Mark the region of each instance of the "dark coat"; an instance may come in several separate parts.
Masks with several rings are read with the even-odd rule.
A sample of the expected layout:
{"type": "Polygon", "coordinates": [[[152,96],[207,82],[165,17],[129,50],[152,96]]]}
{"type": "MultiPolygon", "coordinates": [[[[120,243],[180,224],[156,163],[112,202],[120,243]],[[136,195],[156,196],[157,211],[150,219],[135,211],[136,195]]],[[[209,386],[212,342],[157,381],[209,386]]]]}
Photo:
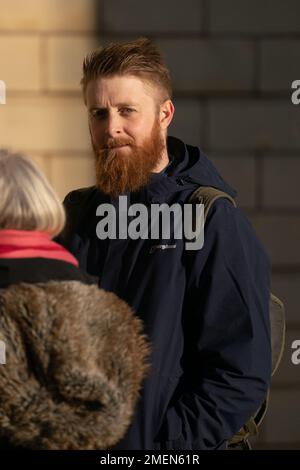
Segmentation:
{"type": "MultiPolygon", "coordinates": [[[[71,192],[65,199],[68,221],[67,228],[60,240],[78,259],[82,268],[100,278],[100,285],[106,290],[114,292],[127,301],[142,319],[153,346],[151,375],[147,378],[136,411],[134,421],[125,437],[116,448],[121,449],[214,449],[226,447],[226,443],[240,428],[263,401],[270,382],[271,360],[269,310],[270,265],[265,252],[245,215],[225,199],[218,199],[211,209],[206,220],[204,247],[200,250],[187,252],[184,248],[184,240],[172,240],[167,243],[176,244],[176,249],[151,250],[151,246],[166,242],[152,239],[99,240],[96,235],[96,226],[100,219],[96,215],[97,206],[105,202],[117,203],[117,199],[111,199],[92,187],[71,192]]],[[[199,185],[219,188],[234,197],[236,193],[224,181],[207,157],[195,147],[187,145],[177,139],[168,137],[168,150],[173,159],[167,173],[153,174],[147,187],[128,195],[128,203],[185,203],[199,185]]]]}
{"type": "Polygon", "coordinates": [[[69,263],[52,259],[33,258],[29,259],[0,259],[0,339],[6,343],[6,364],[0,365],[0,448],[55,449],[97,449],[106,448],[116,443],[125,433],[131,419],[141,383],[147,368],[145,363],[148,347],[143,334],[141,321],[133,313],[127,304],[112,294],[99,289],[94,280],[69,263]]]}

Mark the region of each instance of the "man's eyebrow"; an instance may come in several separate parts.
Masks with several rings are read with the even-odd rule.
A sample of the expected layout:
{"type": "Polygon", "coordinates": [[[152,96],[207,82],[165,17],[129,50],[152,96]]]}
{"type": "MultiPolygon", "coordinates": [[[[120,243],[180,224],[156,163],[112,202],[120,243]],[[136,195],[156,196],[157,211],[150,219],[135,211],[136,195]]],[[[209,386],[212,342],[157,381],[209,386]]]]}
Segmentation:
{"type": "MultiPolygon", "coordinates": [[[[120,103],[118,103],[113,107],[138,107],[140,106],[136,103],[124,102],[120,103]]],[[[103,111],[107,110],[108,108],[97,105],[93,105],[89,108],[92,109],[90,110],[95,109],[103,111]]]]}
{"type": "Polygon", "coordinates": [[[115,106],[120,107],[135,107],[140,106],[136,103],[124,102],[123,103],[119,103],[115,106]]]}

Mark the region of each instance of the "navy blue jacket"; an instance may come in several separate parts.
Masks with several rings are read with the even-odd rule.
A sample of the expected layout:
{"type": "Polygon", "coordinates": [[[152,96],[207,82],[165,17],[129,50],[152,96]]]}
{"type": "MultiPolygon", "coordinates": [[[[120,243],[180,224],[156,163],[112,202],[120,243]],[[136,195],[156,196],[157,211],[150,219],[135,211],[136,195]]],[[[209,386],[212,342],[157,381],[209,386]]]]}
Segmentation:
{"type": "MultiPolygon", "coordinates": [[[[234,435],[263,401],[270,382],[271,358],[269,314],[269,261],[247,218],[226,199],[218,199],[209,212],[205,225],[204,247],[200,250],[187,252],[184,248],[184,240],[175,240],[176,249],[151,250],[151,245],[158,244],[158,240],[99,240],[96,235],[97,216],[96,209],[99,204],[109,201],[116,206],[116,200],[103,195],[94,187],[70,192],[64,200],[68,218],[67,228],[60,240],[78,259],[81,267],[91,274],[99,277],[101,287],[114,292],[129,303],[144,322],[146,331],[152,344],[151,371],[145,382],[132,424],[125,437],[115,448],[120,449],[218,449],[226,447],[226,441],[234,435]]],[[[152,175],[148,186],[128,196],[128,203],[185,203],[199,185],[217,187],[234,197],[236,193],[226,184],[210,161],[199,149],[185,144],[177,139],[168,137],[168,151],[173,160],[167,172],[152,175]]]]}

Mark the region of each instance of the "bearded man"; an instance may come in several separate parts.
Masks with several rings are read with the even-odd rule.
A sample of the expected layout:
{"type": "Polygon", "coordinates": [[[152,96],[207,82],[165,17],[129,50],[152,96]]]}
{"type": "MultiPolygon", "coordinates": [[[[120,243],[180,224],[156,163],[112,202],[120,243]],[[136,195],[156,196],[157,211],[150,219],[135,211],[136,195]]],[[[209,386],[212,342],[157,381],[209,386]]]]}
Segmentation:
{"type": "Polygon", "coordinates": [[[117,445],[116,449],[224,449],[231,438],[260,406],[264,399],[270,382],[271,358],[269,316],[269,261],[248,220],[227,198],[219,198],[211,207],[205,220],[204,247],[187,252],[183,239],[175,239],[172,230],[169,239],[133,238],[126,236],[98,238],[96,231],[100,206],[107,204],[119,211],[119,196],[126,196],[129,208],[138,203],[149,207],[154,204],[186,204],[198,187],[215,187],[234,198],[236,193],[221,177],[210,161],[199,149],[166,134],[174,113],[170,74],[157,47],[149,39],[141,38],[124,44],[113,44],[89,54],[84,60],[82,84],[84,98],[87,109],[92,146],[95,154],[96,186],[70,192],[65,199],[68,225],[60,240],[78,258],[81,268],[98,277],[101,287],[125,299],[143,321],[152,346],[151,369],[145,381],[132,423],[124,439],[117,445]]]}

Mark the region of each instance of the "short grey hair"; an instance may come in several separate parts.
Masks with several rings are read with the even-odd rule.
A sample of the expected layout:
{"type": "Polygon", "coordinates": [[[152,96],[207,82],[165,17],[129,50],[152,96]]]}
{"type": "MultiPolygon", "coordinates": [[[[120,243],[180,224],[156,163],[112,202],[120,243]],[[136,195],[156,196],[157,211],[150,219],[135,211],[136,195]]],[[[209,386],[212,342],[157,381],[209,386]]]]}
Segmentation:
{"type": "Polygon", "coordinates": [[[65,214],[63,206],[55,192],[46,178],[33,161],[23,155],[0,149],[0,229],[10,229],[36,231],[43,231],[47,233],[52,237],[56,236],[63,229],[65,222],[65,214]]]}

